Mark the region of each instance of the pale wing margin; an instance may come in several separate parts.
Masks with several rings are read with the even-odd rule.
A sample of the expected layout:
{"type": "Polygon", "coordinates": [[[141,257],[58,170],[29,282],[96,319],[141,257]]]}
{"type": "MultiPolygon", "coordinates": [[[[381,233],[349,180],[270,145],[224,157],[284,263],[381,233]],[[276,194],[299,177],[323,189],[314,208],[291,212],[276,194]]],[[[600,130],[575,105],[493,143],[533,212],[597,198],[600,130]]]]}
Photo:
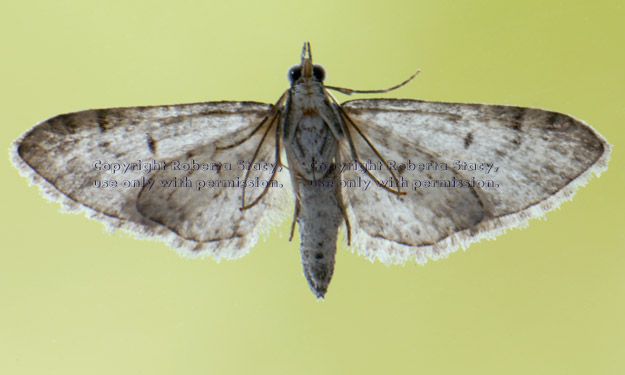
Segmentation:
{"type": "MultiPolygon", "coordinates": [[[[371,199],[370,205],[359,204],[348,209],[348,216],[352,223],[352,248],[372,260],[377,259],[386,263],[403,263],[414,258],[421,264],[429,258],[435,259],[446,256],[461,246],[465,248],[472,242],[497,236],[508,228],[525,225],[530,218],[539,217],[572,197],[578,187],[584,185],[593,174],[598,176],[606,169],[611,146],[602,136],[584,122],[567,115],[539,109],[495,105],[450,103],[403,100],[370,99],[345,102],[342,107],[347,114],[360,128],[382,155],[407,145],[417,151],[412,153],[415,160],[427,159],[448,164],[452,170],[455,161],[491,163],[498,168],[497,172],[453,171],[458,176],[469,179],[473,177],[493,180],[499,184],[497,188],[468,188],[478,199],[480,212],[469,216],[481,219],[468,226],[455,222],[446,227],[456,230],[443,234],[433,243],[387,239],[359,227],[359,221],[366,221],[377,194],[369,194],[360,199],[371,199]],[[359,207],[369,208],[359,213],[359,207]]],[[[390,198],[384,209],[390,212],[401,211],[402,200],[417,197],[411,188],[406,196],[390,198]]],[[[362,140],[358,152],[365,155],[365,146],[362,140]]],[[[402,232],[401,228],[390,228],[388,232],[402,232]]],[[[410,157],[409,150],[401,150],[400,154],[410,157]]],[[[448,194],[454,194],[454,188],[433,188],[446,189],[448,194]]],[[[467,187],[457,190],[466,193],[467,187]]],[[[360,136],[352,134],[354,140],[360,136]]]]}
{"type": "MultiPolygon", "coordinates": [[[[149,172],[140,165],[163,165],[175,160],[183,160],[195,150],[215,150],[217,146],[233,145],[246,139],[271,110],[271,105],[251,102],[210,102],[190,104],[86,110],[57,116],[38,124],[14,142],[10,152],[13,163],[23,175],[39,186],[46,198],[60,202],[66,211],[83,212],[89,217],[104,223],[109,230],[123,229],[141,238],[155,238],[166,242],[184,256],[201,256],[210,255],[217,259],[243,256],[258,239],[258,230],[267,229],[279,219],[275,214],[288,196],[288,188],[270,190],[261,205],[266,203],[267,214],[254,220],[251,226],[257,229],[246,233],[236,241],[201,243],[183,238],[167,227],[143,215],[137,208],[138,195],[145,186],[126,188],[120,186],[123,180],[136,181],[144,185],[159,170],[149,172]],[[140,167],[131,167],[123,173],[102,169],[107,165],[134,163],[140,167]],[[95,181],[117,181],[119,185],[115,188],[95,187],[95,181]]],[[[252,155],[258,145],[251,139],[231,148],[234,153],[252,155]]],[[[263,147],[276,147],[268,142],[263,147]]]]}

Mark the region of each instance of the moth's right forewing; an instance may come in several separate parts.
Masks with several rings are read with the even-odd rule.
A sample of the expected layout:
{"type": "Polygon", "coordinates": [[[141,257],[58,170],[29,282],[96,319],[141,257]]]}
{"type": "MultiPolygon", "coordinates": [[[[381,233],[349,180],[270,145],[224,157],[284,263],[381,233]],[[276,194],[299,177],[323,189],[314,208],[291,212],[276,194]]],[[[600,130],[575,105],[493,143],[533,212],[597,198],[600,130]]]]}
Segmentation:
{"type": "Polygon", "coordinates": [[[578,184],[586,180],[592,173],[599,174],[606,168],[610,150],[610,146],[604,138],[584,122],[567,115],[539,109],[494,105],[430,102],[411,100],[358,100],[343,104],[344,108],[356,121],[365,124],[368,136],[382,143],[391,143],[397,139],[408,139],[420,149],[453,166],[456,161],[471,163],[492,163],[495,169],[487,174],[501,182],[499,189],[492,189],[488,194],[493,206],[495,217],[519,211],[543,201],[569,186],[578,184]]]}
{"type": "MultiPolygon", "coordinates": [[[[445,186],[447,178],[426,187],[421,191],[429,194],[438,190],[442,196],[472,191],[479,200],[482,220],[467,228],[456,224],[457,232],[451,233],[430,244],[407,241],[402,243],[387,235],[381,236],[371,231],[362,231],[356,242],[368,257],[390,262],[401,262],[411,259],[425,260],[425,256],[436,257],[484,237],[497,235],[506,228],[518,225],[555,207],[572,196],[577,188],[594,174],[599,174],[606,168],[610,150],[610,146],[603,137],[583,122],[567,115],[543,110],[508,106],[427,102],[412,100],[373,99],[347,102],[341,107],[379,149],[400,150],[401,158],[417,161],[430,159],[447,165],[458,178],[469,181],[469,187],[445,186]],[[496,183],[495,187],[480,185],[479,180],[496,183]],[[470,170],[481,164],[485,169],[470,170]]],[[[367,207],[375,206],[376,202],[372,197],[370,204],[363,202],[352,207],[362,218],[368,214],[367,207]]],[[[421,180],[440,180],[440,178],[425,170],[411,178],[421,180]]],[[[402,200],[419,196],[410,191],[402,200]]],[[[376,194],[363,194],[365,198],[376,194]]],[[[441,215],[450,215],[440,210],[441,215]]],[[[430,223],[421,223],[425,228],[430,223]]],[[[402,233],[399,228],[394,233],[402,233]]]]}
{"type": "Polygon", "coordinates": [[[37,125],[15,141],[11,159],[21,172],[41,187],[48,198],[59,201],[69,210],[85,210],[88,214],[112,227],[120,227],[146,235],[161,235],[172,243],[172,233],[170,229],[142,215],[136,208],[137,198],[141,188],[125,188],[121,186],[124,180],[144,182],[152,176],[139,168],[113,172],[109,169],[114,163],[165,163],[185,155],[190,151],[210,145],[235,142],[244,139],[270,111],[271,105],[249,102],[213,102],[167,106],[116,108],[84,111],[56,116],[37,125]],[[103,187],[111,185],[114,180],[118,187],[103,187]]]}

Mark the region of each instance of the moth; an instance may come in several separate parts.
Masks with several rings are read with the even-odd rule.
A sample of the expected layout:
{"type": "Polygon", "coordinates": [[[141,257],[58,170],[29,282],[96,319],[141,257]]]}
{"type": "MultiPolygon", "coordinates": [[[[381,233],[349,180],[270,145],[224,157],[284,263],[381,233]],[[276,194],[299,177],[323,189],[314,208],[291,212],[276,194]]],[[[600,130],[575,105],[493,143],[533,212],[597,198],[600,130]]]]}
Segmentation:
{"type": "Polygon", "coordinates": [[[161,239],[187,257],[240,258],[257,242],[259,234],[284,218],[292,201],[291,238],[297,224],[301,239],[300,250],[304,274],[313,293],[323,299],[333,274],[339,229],[343,229],[347,246],[368,258],[389,264],[440,258],[483,237],[491,237],[543,214],[573,196],[577,187],[606,168],[611,145],[589,125],[568,115],[545,110],[512,106],[434,102],[406,99],[365,99],[338,103],[329,90],[346,94],[388,92],[404,85],[417,75],[389,89],[362,91],[324,85],[325,70],[313,62],[309,42],[303,45],[300,64],[288,70],[290,86],[273,105],[251,102],[218,102],[88,110],[56,116],[36,125],[13,143],[12,162],[52,200],[58,200],[69,211],[80,211],[114,229],[120,228],[144,237],[161,239]]]}

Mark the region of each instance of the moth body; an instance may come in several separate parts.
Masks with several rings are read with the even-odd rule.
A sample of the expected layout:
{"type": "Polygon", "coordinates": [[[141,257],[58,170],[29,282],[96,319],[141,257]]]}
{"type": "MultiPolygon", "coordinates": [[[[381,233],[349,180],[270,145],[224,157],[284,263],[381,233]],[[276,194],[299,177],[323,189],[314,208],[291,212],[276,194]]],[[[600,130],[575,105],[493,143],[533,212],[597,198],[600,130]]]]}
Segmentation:
{"type": "Polygon", "coordinates": [[[299,69],[302,74],[298,79],[294,79],[285,101],[283,112],[283,138],[295,199],[295,220],[299,226],[301,242],[300,249],[304,274],[313,293],[319,298],[323,298],[330,283],[334,268],[338,229],[344,220],[341,207],[342,201],[340,194],[340,175],[332,167],[339,159],[338,151],[342,137],[342,121],[333,103],[329,101],[319,78],[312,74],[310,59],[304,59],[301,66],[293,68],[299,69]]]}

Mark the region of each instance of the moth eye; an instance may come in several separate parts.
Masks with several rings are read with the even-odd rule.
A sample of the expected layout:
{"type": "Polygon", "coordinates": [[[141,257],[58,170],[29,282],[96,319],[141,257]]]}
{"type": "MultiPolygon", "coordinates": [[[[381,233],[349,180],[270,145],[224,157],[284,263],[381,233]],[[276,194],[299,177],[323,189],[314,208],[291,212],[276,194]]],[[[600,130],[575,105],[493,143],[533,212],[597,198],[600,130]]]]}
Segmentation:
{"type": "Polygon", "coordinates": [[[313,68],[313,74],[316,79],[321,82],[323,82],[325,78],[325,74],[326,76],[325,70],[322,66],[318,65],[314,65],[313,68]]]}
{"type": "Polygon", "coordinates": [[[298,64],[297,66],[293,66],[293,67],[289,69],[289,71],[287,75],[288,79],[291,84],[301,77],[301,68],[298,64]]]}

